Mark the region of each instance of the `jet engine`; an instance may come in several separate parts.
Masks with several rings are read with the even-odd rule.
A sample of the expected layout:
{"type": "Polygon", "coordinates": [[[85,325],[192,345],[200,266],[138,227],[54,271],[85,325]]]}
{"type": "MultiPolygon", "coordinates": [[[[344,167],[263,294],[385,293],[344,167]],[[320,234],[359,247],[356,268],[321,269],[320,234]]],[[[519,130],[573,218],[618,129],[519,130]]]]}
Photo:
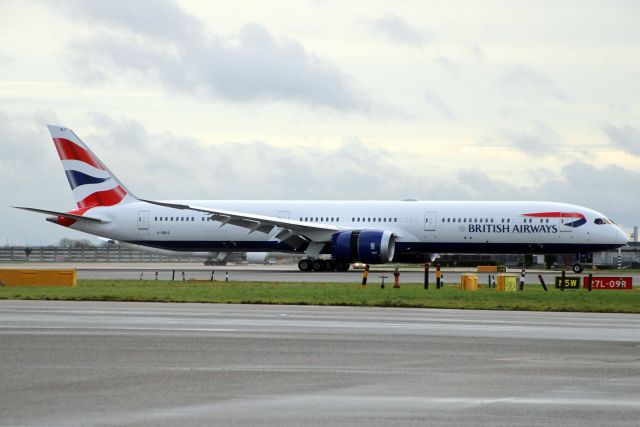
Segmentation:
{"type": "Polygon", "coordinates": [[[331,245],[331,254],[335,260],[348,263],[356,261],[360,261],[369,264],[378,264],[392,262],[395,250],[395,236],[392,232],[383,230],[355,230],[336,233],[332,236],[331,245]]]}

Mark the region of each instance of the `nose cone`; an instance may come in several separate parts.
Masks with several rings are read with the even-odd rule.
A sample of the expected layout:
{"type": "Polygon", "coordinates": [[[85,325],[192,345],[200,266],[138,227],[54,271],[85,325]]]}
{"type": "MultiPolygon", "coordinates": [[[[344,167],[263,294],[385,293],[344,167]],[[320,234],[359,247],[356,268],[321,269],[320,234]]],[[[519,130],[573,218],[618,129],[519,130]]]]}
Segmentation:
{"type": "Polygon", "coordinates": [[[614,227],[616,228],[616,244],[625,245],[628,243],[628,239],[626,234],[618,227],[614,227]]]}

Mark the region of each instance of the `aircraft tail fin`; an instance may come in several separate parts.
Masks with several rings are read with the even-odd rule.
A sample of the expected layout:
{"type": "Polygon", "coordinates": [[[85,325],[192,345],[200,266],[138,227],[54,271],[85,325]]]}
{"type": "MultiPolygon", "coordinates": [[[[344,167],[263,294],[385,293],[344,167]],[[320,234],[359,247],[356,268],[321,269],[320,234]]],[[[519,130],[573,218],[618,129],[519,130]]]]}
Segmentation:
{"type": "Polygon", "coordinates": [[[52,137],[79,209],[84,210],[99,206],[111,206],[137,200],[116,177],[81,140],[71,129],[56,125],[47,125],[52,137]]]}

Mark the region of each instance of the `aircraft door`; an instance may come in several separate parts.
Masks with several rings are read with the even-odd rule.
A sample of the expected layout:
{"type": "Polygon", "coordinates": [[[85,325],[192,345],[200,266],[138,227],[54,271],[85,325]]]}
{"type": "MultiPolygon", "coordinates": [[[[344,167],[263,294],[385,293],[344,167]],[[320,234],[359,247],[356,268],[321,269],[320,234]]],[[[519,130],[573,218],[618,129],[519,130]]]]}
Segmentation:
{"type": "Polygon", "coordinates": [[[435,231],[436,229],[436,222],[437,216],[436,212],[426,212],[424,216],[424,231],[435,231]]]}
{"type": "Polygon", "coordinates": [[[144,230],[148,230],[149,228],[149,211],[147,210],[143,210],[138,213],[137,227],[139,231],[144,230]]]}

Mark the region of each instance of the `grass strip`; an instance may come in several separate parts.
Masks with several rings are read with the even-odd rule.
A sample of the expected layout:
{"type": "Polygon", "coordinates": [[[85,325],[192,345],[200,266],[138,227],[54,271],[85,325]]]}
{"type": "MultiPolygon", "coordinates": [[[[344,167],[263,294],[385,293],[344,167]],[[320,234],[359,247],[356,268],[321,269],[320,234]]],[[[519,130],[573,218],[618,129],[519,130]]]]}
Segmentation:
{"type": "Polygon", "coordinates": [[[364,289],[360,289],[359,284],[290,282],[188,282],[121,280],[79,280],[76,288],[54,287],[0,287],[0,299],[101,301],[176,302],[318,305],[474,309],[541,311],[640,313],[640,289],[617,291],[605,291],[567,290],[563,292],[554,289],[544,292],[539,286],[527,285],[524,292],[497,292],[493,289],[481,288],[477,291],[463,291],[451,285],[439,290],[432,287],[425,291],[421,284],[403,284],[399,290],[391,286],[381,289],[376,285],[369,285],[364,289]]]}

